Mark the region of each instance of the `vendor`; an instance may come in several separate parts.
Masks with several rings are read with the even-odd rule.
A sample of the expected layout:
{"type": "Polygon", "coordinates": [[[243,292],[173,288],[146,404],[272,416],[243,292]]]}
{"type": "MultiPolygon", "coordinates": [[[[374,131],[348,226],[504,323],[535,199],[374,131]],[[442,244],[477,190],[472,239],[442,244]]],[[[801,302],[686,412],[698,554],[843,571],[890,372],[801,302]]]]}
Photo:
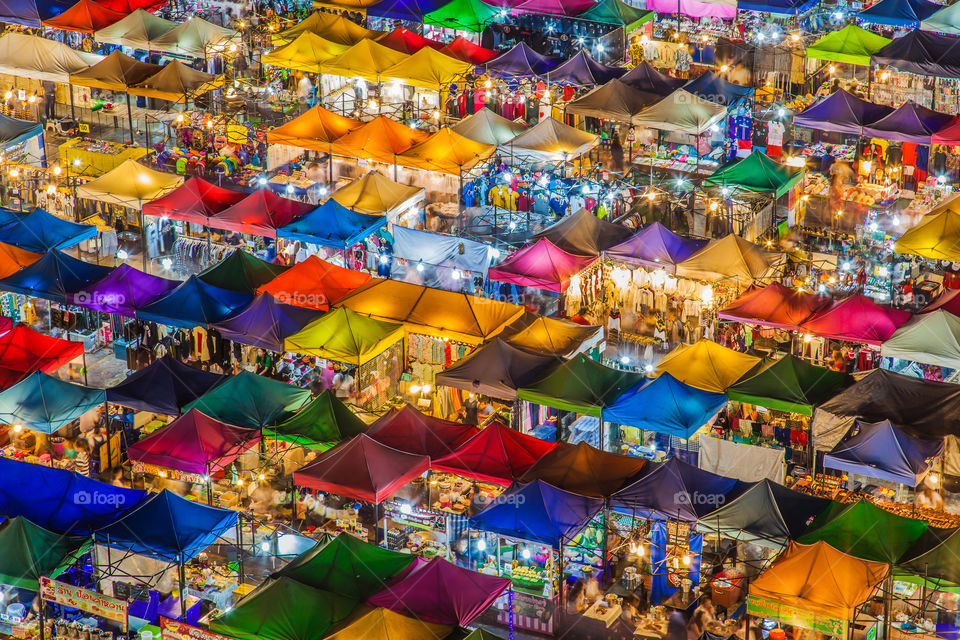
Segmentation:
{"type": "Polygon", "coordinates": [[[925,482],[923,488],[916,494],[916,506],[920,509],[928,509],[942,511],[944,508],[944,501],[942,496],[929,484],[925,482]]]}
{"type": "Polygon", "coordinates": [[[688,637],[694,640],[698,639],[709,626],[717,621],[714,607],[710,598],[704,597],[694,612],[687,627],[688,631],[688,637]]]}

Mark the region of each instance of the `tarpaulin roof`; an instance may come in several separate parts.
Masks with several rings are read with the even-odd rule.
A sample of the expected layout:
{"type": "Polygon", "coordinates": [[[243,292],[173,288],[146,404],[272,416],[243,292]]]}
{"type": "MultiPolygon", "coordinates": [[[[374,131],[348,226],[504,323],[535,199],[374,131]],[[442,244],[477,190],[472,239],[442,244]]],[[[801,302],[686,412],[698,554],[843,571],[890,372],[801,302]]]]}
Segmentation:
{"type": "Polygon", "coordinates": [[[960,120],[940,129],[931,136],[931,144],[942,144],[952,146],[960,145],[960,120]]]}
{"type": "Polygon", "coordinates": [[[856,294],[839,301],[835,301],[827,308],[819,312],[800,326],[802,330],[824,337],[874,345],[879,345],[890,338],[898,328],[906,323],[911,317],[910,312],[879,304],[862,294],[856,294]]]}
{"type": "Polygon", "coordinates": [[[353,45],[365,39],[376,38],[384,34],[379,31],[369,30],[346,18],[332,13],[316,11],[293,27],[273,36],[274,43],[282,43],[291,41],[304,31],[310,31],[328,40],[342,44],[353,45]]]}
{"type": "MultiPolygon", "coordinates": [[[[394,163],[398,155],[430,137],[427,131],[410,128],[381,114],[361,127],[339,138],[333,145],[333,153],[348,157],[373,160],[389,164],[394,163]]],[[[343,205],[352,208],[338,199],[343,205]]]]}
{"type": "MultiPolygon", "coordinates": [[[[78,72],[102,60],[102,56],[77,51],[65,44],[37,36],[16,32],[9,32],[0,37],[0,73],[40,80],[68,83],[70,75],[78,72]]],[[[15,4],[3,3],[0,7],[0,18],[4,22],[13,22],[19,24],[29,24],[27,20],[21,21],[14,16],[4,15],[11,11],[18,11],[15,4]]],[[[32,25],[39,26],[39,19],[32,25]]],[[[30,5],[33,0],[26,0],[30,5]]]]}
{"type": "Polygon", "coordinates": [[[42,133],[42,126],[38,123],[14,118],[0,114],[0,144],[0,148],[5,149],[23,142],[33,137],[42,133]]]}
{"type": "Polygon", "coordinates": [[[431,466],[432,470],[452,473],[473,479],[504,485],[508,485],[521,476],[545,455],[554,450],[557,445],[513,430],[499,421],[495,421],[461,446],[458,450],[443,457],[432,461],[431,466]]]}
{"type": "Polygon", "coordinates": [[[892,112],[892,107],[873,103],[855,96],[842,89],[814,103],[794,116],[794,124],[811,128],[854,135],[860,135],[864,126],[871,124],[892,112]]]}
{"type": "Polygon", "coordinates": [[[487,74],[497,77],[527,77],[545,74],[558,65],[561,59],[558,57],[541,54],[537,52],[524,42],[520,42],[508,50],[487,63],[485,67],[487,74]]]}
{"type": "Polygon", "coordinates": [[[501,399],[514,400],[517,396],[517,389],[532,383],[560,364],[561,360],[553,355],[541,354],[516,347],[497,337],[446,369],[436,374],[435,384],[454,387],[469,392],[492,396],[501,399]]]}
{"type": "Polygon", "coordinates": [[[111,25],[123,18],[126,14],[122,12],[113,10],[92,0],[80,0],[57,16],[42,20],[43,26],[91,34],[98,30],[111,25]]]}
{"type": "Polygon", "coordinates": [[[59,338],[40,333],[23,324],[17,324],[0,336],[0,390],[24,379],[29,374],[37,371],[52,372],[84,354],[84,343],[59,338]]]}
{"type": "Polygon", "coordinates": [[[467,568],[460,567],[439,556],[416,566],[396,582],[385,587],[366,602],[369,606],[381,607],[432,623],[468,625],[481,615],[511,583],[511,579],[479,573],[467,568]]]}
{"type": "Polygon", "coordinates": [[[126,264],[121,265],[101,279],[91,283],[80,291],[69,295],[68,299],[71,304],[97,310],[101,312],[133,317],[136,311],[158,298],[167,294],[178,286],[181,282],[148,274],[126,264]]]}
{"type": "Polygon", "coordinates": [[[660,99],[660,95],[639,90],[615,78],[585,94],[571,101],[566,106],[566,111],[573,114],[626,123],[630,123],[633,117],[647,107],[660,99]]]}
{"type": "Polygon", "coordinates": [[[658,222],[654,222],[621,242],[604,250],[605,255],[614,260],[641,266],[664,269],[669,273],[675,273],[677,264],[684,261],[705,245],[706,241],[698,240],[677,235],[658,222]]]}
{"type": "Polygon", "coordinates": [[[551,161],[557,161],[567,159],[575,159],[598,144],[599,140],[598,136],[572,127],[549,116],[506,143],[512,154],[520,156],[529,156],[536,160],[551,161]]]}
{"type": "Polygon", "coordinates": [[[753,88],[729,82],[712,71],[708,71],[683,85],[683,89],[706,100],[729,107],[751,96],[754,92],[753,88]]]}
{"type": "Polygon", "coordinates": [[[606,498],[622,488],[642,471],[647,463],[646,459],[601,451],[583,441],[575,445],[560,443],[552,452],[548,453],[538,461],[520,478],[520,482],[540,480],[567,491],[585,496],[597,498],[606,498]]]}
{"type": "Polygon", "coordinates": [[[413,146],[398,156],[396,160],[400,164],[424,170],[446,173],[451,175],[458,176],[474,167],[480,162],[492,156],[496,150],[496,145],[478,142],[459,134],[448,128],[442,128],[422,142],[413,146]]]}
{"type": "Polygon", "coordinates": [[[574,16],[582,13],[593,5],[594,0],[524,0],[515,5],[515,11],[544,15],[565,16],[574,16]]]}
{"type": "Polygon", "coordinates": [[[0,229],[0,242],[36,253],[42,253],[55,249],[67,249],[97,235],[96,225],[78,224],[53,215],[42,209],[36,208],[27,213],[19,215],[14,223],[0,229]]]}
{"type": "Polygon", "coordinates": [[[799,291],[775,282],[763,287],[751,286],[742,294],[717,312],[718,318],[749,324],[792,330],[800,330],[800,325],[831,304],[831,299],[825,296],[799,291]]]}
{"type": "Polygon", "coordinates": [[[584,342],[594,339],[602,332],[602,327],[581,325],[565,320],[530,314],[521,316],[504,331],[504,340],[514,346],[536,353],[553,355],[562,358],[568,357],[582,348],[584,342]]]}
{"type": "Polygon", "coordinates": [[[651,93],[665,97],[685,84],[685,80],[664,75],[656,69],[647,61],[642,61],[618,79],[624,83],[642,92],[651,93]]]}
{"type": "Polygon", "coordinates": [[[416,277],[418,281],[428,286],[448,288],[439,283],[457,284],[448,275],[454,270],[470,272],[481,274],[485,277],[492,258],[492,247],[484,243],[456,236],[395,225],[392,230],[393,242],[391,257],[407,260],[408,265],[403,265],[396,261],[391,264],[391,278],[403,279],[409,263],[429,265],[435,273],[419,272],[416,277]]]}
{"type": "Polygon", "coordinates": [[[788,607],[794,607],[817,614],[826,615],[845,621],[853,619],[856,609],[869,598],[888,573],[888,566],[884,563],[861,560],[837,550],[825,542],[807,545],[790,542],[788,548],[771,564],[769,568],[754,579],[749,588],[749,594],[788,607]]]}
{"type": "Polygon", "coordinates": [[[779,256],[734,234],[730,234],[722,238],[712,240],[701,250],[677,265],[676,272],[678,276],[711,282],[727,278],[735,278],[738,284],[748,284],[767,275],[779,256]]]}
{"type": "Polygon", "coordinates": [[[367,16],[381,17],[412,22],[423,22],[425,15],[443,6],[447,0],[381,0],[367,8],[367,16]]]}
{"type": "Polygon", "coordinates": [[[294,483],[300,486],[378,504],[398,491],[401,487],[428,470],[430,463],[429,456],[407,453],[381,444],[365,434],[361,434],[321,454],[311,463],[294,473],[294,483]]]}
{"type": "Polygon", "coordinates": [[[895,243],[895,251],[899,253],[913,254],[936,260],[942,260],[953,261],[960,260],[960,212],[949,209],[936,213],[932,213],[924,216],[917,225],[907,230],[895,243]]]}
{"type": "Polygon", "coordinates": [[[195,409],[191,409],[167,425],[136,442],[129,445],[127,452],[129,459],[144,463],[186,472],[207,475],[214,470],[223,469],[251,446],[255,446],[259,438],[259,430],[235,427],[206,416],[195,409]]]}
{"type": "Polygon", "coordinates": [[[646,8],[663,14],[676,14],[678,10],[682,14],[697,18],[708,17],[716,17],[728,20],[735,17],[737,9],[735,0],[720,2],[713,0],[646,0],[646,8]]]}
{"type": "Polygon", "coordinates": [[[602,420],[610,422],[688,439],[703,426],[709,423],[726,404],[727,398],[723,393],[702,390],[682,383],[669,374],[665,373],[655,379],[643,381],[603,409],[602,420]]]}
{"type": "Polygon", "coordinates": [[[766,12],[779,15],[788,15],[792,16],[805,13],[817,4],[816,0],[740,0],[738,3],[738,9],[742,11],[755,11],[766,12]]]}
{"type": "Polygon", "coordinates": [[[441,27],[474,32],[480,32],[490,23],[494,21],[500,10],[495,7],[491,6],[479,0],[453,0],[423,16],[423,23],[441,27]]]}
{"type": "Polygon", "coordinates": [[[887,140],[916,143],[925,145],[930,144],[932,134],[938,132],[954,119],[953,115],[932,110],[911,101],[907,101],[891,113],[863,129],[863,135],[876,137],[887,140]]]}
{"type": "Polygon", "coordinates": [[[871,55],[877,52],[890,43],[892,40],[866,30],[855,24],[849,24],[838,31],[831,31],[806,48],[806,57],[813,59],[869,66],[871,55]]]}
{"type": "Polygon", "coordinates": [[[576,17],[581,20],[586,20],[608,24],[623,24],[627,33],[653,19],[655,13],[637,8],[618,0],[600,0],[590,8],[576,17]]]}
{"type": "Polygon", "coordinates": [[[184,56],[191,58],[204,58],[216,52],[218,47],[237,36],[236,31],[216,25],[199,17],[195,16],[178,25],[166,33],[159,36],[151,42],[151,49],[184,56]]]}
{"type": "Polygon", "coordinates": [[[444,46],[440,51],[448,56],[477,65],[482,65],[496,57],[499,53],[493,50],[487,49],[467,40],[461,36],[457,36],[454,40],[444,46]]]}
{"type": "Polygon", "coordinates": [[[79,185],[76,190],[78,197],[134,208],[141,208],[143,204],[171,192],[183,182],[183,178],[151,169],[129,158],[111,171],[89,182],[79,185]]]}
{"type": "Polygon", "coordinates": [[[338,398],[332,390],[326,389],[291,417],[269,430],[271,437],[276,437],[289,442],[308,445],[317,443],[334,444],[367,431],[367,425],[358,417],[338,398]]]}
{"type": "Polygon", "coordinates": [[[142,62],[126,55],[117,49],[96,64],[84,70],[70,76],[71,84],[117,91],[125,91],[127,87],[136,84],[157,73],[163,67],[159,65],[142,62]]]}
{"type": "Polygon", "coordinates": [[[57,250],[52,250],[31,264],[7,277],[0,280],[0,289],[34,297],[38,297],[67,304],[68,294],[79,291],[91,283],[104,277],[112,271],[111,267],[97,265],[81,261],[57,250]]]}
{"type": "Polygon", "coordinates": [[[893,40],[890,44],[871,56],[871,63],[875,65],[890,65],[898,70],[917,74],[955,78],[960,77],[960,36],[937,34],[914,29],[902,36],[893,40]]]}
{"type": "Polygon", "coordinates": [[[726,389],[742,378],[761,362],[760,358],[728,348],[709,340],[701,339],[692,344],[681,344],[665,355],[659,362],[656,370],[658,374],[668,373],[681,382],[700,389],[717,393],[724,393],[726,389]]]}
{"type": "Polygon", "coordinates": [[[927,0],[881,0],[869,7],[861,10],[857,15],[859,21],[871,24],[878,24],[915,29],[920,28],[922,21],[930,17],[944,6],[927,0]]]}
{"type": "Polygon", "coordinates": [[[946,310],[954,315],[960,316],[960,290],[956,289],[945,289],[919,312],[923,314],[931,312],[940,309],[946,310]]]}
{"type": "Polygon", "coordinates": [[[192,367],[168,355],[164,355],[146,367],[135,372],[116,385],[105,390],[108,402],[143,411],[150,411],[170,415],[179,414],[184,406],[195,400],[225,380],[226,376],[192,367]]]}
{"type": "Polygon", "coordinates": [[[285,340],[284,350],[311,355],[359,366],[366,363],[403,338],[404,332],[402,325],[365,316],[346,308],[340,307],[324,315],[285,340]]]}
{"type": "Polygon", "coordinates": [[[960,15],[958,15],[960,8],[952,5],[948,5],[939,9],[925,19],[921,20],[920,28],[927,31],[956,35],[960,35],[960,15]]]}
{"type": "Polygon", "coordinates": [[[545,238],[541,238],[534,243],[526,246],[512,254],[488,271],[488,279],[512,283],[523,286],[529,286],[562,293],[568,288],[571,278],[594,262],[597,258],[573,255],[564,251],[545,238]]]}
{"type": "Polygon", "coordinates": [[[190,177],[179,186],[163,196],[144,204],[142,208],[144,215],[149,215],[202,224],[206,224],[209,217],[248,197],[248,193],[224,188],[211,183],[199,177],[190,177]]]}
{"type": "Polygon", "coordinates": [[[445,336],[472,343],[480,343],[498,334],[505,326],[523,313],[521,306],[466,294],[421,286],[392,280],[373,279],[345,298],[340,304],[355,312],[388,322],[402,323],[415,332],[441,337],[445,336]]]}
{"type": "Polygon", "coordinates": [[[205,283],[196,276],[191,276],[173,290],[136,310],[135,316],[139,319],[167,325],[191,329],[197,326],[207,326],[225,318],[250,302],[253,297],[249,294],[231,291],[205,283]]]}
{"type": "Polygon", "coordinates": [[[435,640],[439,638],[444,638],[453,630],[452,626],[428,622],[395,613],[386,608],[376,608],[349,623],[338,631],[328,636],[325,640],[355,640],[359,638],[366,640],[435,640]]]}
{"type": "Polygon", "coordinates": [[[374,81],[379,82],[381,76],[385,70],[408,58],[408,55],[395,50],[368,39],[360,41],[338,56],[324,63],[322,67],[324,73],[349,77],[359,76],[374,81]]]}
{"type": "Polygon", "coordinates": [[[592,213],[583,208],[570,215],[562,218],[557,222],[530,237],[534,239],[546,239],[565,252],[579,256],[598,256],[605,250],[630,236],[631,230],[625,227],[599,219],[592,213]]]}
{"type": "Polygon", "coordinates": [[[792,355],[787,355],[754,376],[740,381],[727,389],[727,396],[732,400],[754,404],[773,409],[812,416],[814,408],[835,395],[853,381],[848,374],[813,365],[792,355]]]}
{"type": "Polygon", "coordinates": [[[407,453],[423,455],[438,459],[454,451],[479,432],[476,426],[449,421],[424,414],[409,404],[405,404],[401,409],[392,409],[370,425],[366,433],[379,443],[407,453]]]}
{"type": "Polygon", "coordinates": [[[97,42],[129,47],[142,50],[150,50],[155,39],[173,29],[178,24],[160,17],[142,8],[138,8],[128,15],[111,25],[95,32],[94,38],[97,42]]]}
{"type": "MultiPolygon", "coordinates": [[[[128,88],[127,93],[142,96],[171,101],[177,103],[192,99],[217,87],[223,82],[223,77],[196,70],[187,66],[178,60],[174,60],[163,67],[160,71],[134,86],[128,88]]],[[[157,39],[168,37],[169,33],[157,39]]]]}
{"type": "Polygon", "coordinates": [[[96,408],[104,402],[104,391],[66,382],[40,371],[36,371],[12,386],[0,392],[0,422],[11,425],[19,424],[24,428],[51,434],[75,420],[88,411],[96,408]]]}
{"type": "Polygon", "coordinates": [[[942,454],[945,446],[943,439],[925,440],[911,436],[895,426],[888,420],[873,423],[857,420],[850,432],[823,457],[824,467],[916,487],[930,469],[933,461],[942,454]]]}
{"type": "Polygon", "coordinates": [[[69,5],[60,0],[50,1],[42,5],[38,4],[39,0],[6,0],[0,7],[0,22],[15,24],[31,27],[40,27],[42,17],[48,17],[64,11],[69,5]]]}
{"type": "Polygon", "coordinates": [[[640,374],[607,367],[583,355],[578,355],[562,365],[546,377],[531,385],[518,390],[518,398],[538,404],[599,417],[602,409],[610,404],[624,392],[638,384],[643,379],[640,374]]]}
{"type": "Polygon", "coordinates": [[[236,249],[227,256],[198,274],[197,278],[206,284],[228,290],[252,295],[259,287],[268,283],[285,272],[287,267],[265,261],[241,249],[236,249]]]}
{"type": "Polygon", "coordinates": [[[332,142],[363,126],[363,122],[330,111],[317,104],[299,116],[268,132],[268,141],[273,144],[284,144],[328,153],[332,142]]]}
{"type": "Polygon", "coordinates": [[[5,243],[0,243],[0,278],[5,278],[32,264],[41,258],[42,254],[27,251],[5,243]]]}
{"type": "Polygon", "coordinates": [[[213,325],[225,339],[230,340],[280,353],[284,352],[284,342],[287,337],[298,332],[311,322],[320,316],[320,312],[281,303],[266,292],[254,298],[252,302],[241,308],[231,315],[213,325]]]}
{"type": "Polygon", "coordinates": [[[281,197],[269,189],[263,188],[253,192],[237,203],[212,215],[203,224],[214,228],[267,237],[276,237],[278,229],[305,214],[315,208],[311,204],[281,197]]]}
{"type": "Polygon", "coordinates": [[[865,499],[851,504],[833,503],[814,520],[798,541],[805,544],[822,541],[843,552],[861,559],[887,563],[896,563],[903,554],[929,527],[926,521],[897,515],[874,505],[865,499]],[[872,530],[883,534],[869,535],[872,530]]]}
{"type": "Polygon", "coordinates": [[[693,135],[699,135],[722,120],[726,116],[727,110],[723,105],[707,100],[684,89],[678,89],[658,102],[648,107],[632,118],[633,125],[666,131],[671,131],[693,135]]]}
{"type": "Polygon", "coordinates": [[[309,31],[304,31],[296,39],[263,55],[262,62],[266,64],[313,73],[320,73],[321,65],[343,53],[350,48],[349,45],[341,44],[327,40],[309,31]]]}
{"type": "Polygon", "coordinates": [[[285,420],[307,403],[311,397],[309,390],[258,375],[242,369],[238,374],[232,376],[209,392],[186,406],[186,410],[195,408],[205,414],[228,424],[246,427],[263,427],[277,424],[285,420]]]}
{"type": "Polygon", "coordinates": [[[557,548],[586,525],[589,521],[603,506],[603,500],[578,495],[553,486],[541,480],[535,480],[524,484],[515,483],[496,498],[478,514],[470,519],[471,528],[551,545],[557,548]]]}
{"type": "Polygon", "coordinates": [[[346,207],[360,213],[383,213],[395,210],[408,205],[424,197],[424,191],[422,187],[403,185],[388,178],[376,171],[370,171],[363,176],[336,190],[330,197],[346,207]]]}
{"type": "Polygon", "coordinates": [[[39,592],[39,584],[41,576],[56,577],[59,573],[58,568],[89,541],[89,537],[80,535],[67,535],[46,529],[31,522],[21,515],[8,521],[0,532],[0,548],[4,549],[0,557],[0,583],[39,592]]]}
{"type": "Polygon", "coordinates": [[[257,289],[257,293],[269,293],[280,302],[309,309],[314,309],[324,311],[369,280],[370,274],[336,266],[313,255],[308,257],[305,261],[296,264],[257,289]]]}
{"type": "MultiPolygon", "coordinates": [[[[432,40],[414,32],[401,26],[394,29],[377,40],[381,44],[395,50],[409,55],[413,54],[426,47],[438,50],[444,48],[444,43],[432,40]]],[[[375,6],[378,6],[383,3],[378,2],[375,6]]],[[[415,0],[406,0],[409,2],[415,2],[415,0]]]]}
{"type": "Polygon", "coordinates": [[[881,355],[885,357],[893,357],[920,363],[936,365],[952,369],[960,369],[960,318],[943,308],[914,317],[911,321],[897,329],[895,333],[881,345],[881,355]]]}
{"type": "Polygon", "coordinates": [[[917,576],[924,576],[928,579],[942,580],[955,585],[960,567],[960,529],[942,529],[930,528],[927,533],[920,537],[901,557],[898,568],[917,576]]]}
{"type": "Polygon", "coordinates": [[[755,150],[745,158],[735,160],[719,168],[702,182],[705,187],[729,187],[734,190],[741,189],[752,192],[767,193],[774,199],[778,199],[787,193],[804,178],[805,172],[804,168],[779,163],[771,159],[764,153],[755,150]]]}

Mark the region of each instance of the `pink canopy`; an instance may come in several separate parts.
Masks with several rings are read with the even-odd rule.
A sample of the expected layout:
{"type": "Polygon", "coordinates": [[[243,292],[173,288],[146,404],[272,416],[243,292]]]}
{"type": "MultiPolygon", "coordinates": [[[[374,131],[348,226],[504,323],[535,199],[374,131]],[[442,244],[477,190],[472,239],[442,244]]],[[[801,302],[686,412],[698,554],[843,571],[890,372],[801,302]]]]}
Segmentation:
{"type": "Polygon", "coordinates": [[[697,0],[647,0],[646,5],[647,10],[653,10],[659,13],[676,14],[679,7],[680,13],[696,18],[705,17],[715,17],[723,19],[731,19],[735,17],[737,9],[736,4],[719,4],[697,0]]]}
{"type": "Polygon", "coordinates": [[[452,422],[424,414],[407,403],[402,409],[392,409],[370,425],[367,434],[380,443],[405,452],[438,458],[453,452],[480,431],[473,425],[452,422]]]}
{"type": "Polygon", "coordinates": [[[526,286],[536,287],[555,292],[564,292],[569,286],[571,277],[592,264],[598,258],[574,255],[564,251],[544,237],[535,243],[527,246],[508,257],[495,267],[490,268],[488,274],[490,279],[526,286]]]}
{"type": "Polygon", "coordinates": [[[878,304],[863,295],[857,294],[836,302],[800,325],[800,329],[822,337],[874,345],[878,345],[890,338],[897,329],[912,317],[909,312],[878,304]]]}

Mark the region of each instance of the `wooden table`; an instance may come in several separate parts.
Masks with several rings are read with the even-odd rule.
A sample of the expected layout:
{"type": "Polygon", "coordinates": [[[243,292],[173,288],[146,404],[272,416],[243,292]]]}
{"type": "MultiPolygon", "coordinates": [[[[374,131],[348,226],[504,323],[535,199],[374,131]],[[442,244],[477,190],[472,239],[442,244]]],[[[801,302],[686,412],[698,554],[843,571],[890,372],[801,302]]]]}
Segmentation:
{"type": "Polygon", "coordinates": [[[585,611],[583,615],[585,617],[597,620],[601,622],[608,628],[612,626],[620,616],[622,612],[622,606],[618,604],[604,608],[600,607],[601,601],[598,600],[585,611]]]}
{"type": "Polygon", "coordinates": [[[647,621],[643,621],[638,625],[634,631],[634,635],[646,638],[651,638],[658,639],[664,637],[667,631],[667,622],[665,621],[653,623],[652,624],[647,621]]]}

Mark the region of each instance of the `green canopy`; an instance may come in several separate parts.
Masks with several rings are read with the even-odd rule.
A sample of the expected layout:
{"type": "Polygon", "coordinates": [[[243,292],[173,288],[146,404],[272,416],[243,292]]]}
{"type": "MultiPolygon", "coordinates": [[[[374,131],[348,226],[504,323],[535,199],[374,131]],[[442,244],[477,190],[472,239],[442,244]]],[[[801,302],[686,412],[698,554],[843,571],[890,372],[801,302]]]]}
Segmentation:
{"type": "Polygon", "coordinates": [[[626,32],[628,33],[649,21],[654,17],[655,12],[636,8],[625,3],[620,0],[601,0],[585,12],[575,17],[579,19],[611,24],[623,24],[626,32]]]}
{"type": "Polygon", "coordinates": [[[759,151],[755,151],[742,160],[736,160],[720,168],[704,180],[704,187],[731,187],[759,193],[772,193],[774,198],[779,198],[785,194],[804,177],[805,171],[803,167],[794,167],[778,163],[759,151]]]}
{"type": "Polygon", "coordinates": [[[308,402],[311,396],[309,390],[301,388],[246,371],[242,371],[183,408],[184,413],[193,408],[208,416],[228,424],[241,427],[261,428],[279,423],[286,419],[308,402]]]}
{"type": "Polygon", "coordinates": [[[832,397],[852,381],[848,374],[812,365],[791,355],[787,355],[754,376],[743,380],[728,388],[726,392],[729,399],[758,405],[771,409],[791,412],[812,416],[815,407],[832,397]]]}
{"type": "Polygon", "coordinates": [[[929,528],[927,522],[897,515],[876,506],[864,499],[852,504],[833,503],[816,518],[798,540],[801,544],[812,544],[821,540],[843,552],[861,559],[894,564],[929,528]]]}
{"type": "Polygon", "coordinates": [[[32,590],[38,590],[40,577],[45,576],[54,578],[62,572],[70,561],[78,555],[78,551],[85,549],[90,541],[88,536],[65,535],[48,530],[33,523],[23,517],[16,517],[9,521],[0,533],[0,583],[32,590]]]}
{"type": "Polygon", "coordinates": [[[643,381],[643,375],[610,368],[602,365],[583,355],[579,355],[566,362],[552,373],[535,384],[518,390],[519,399],[559,409],[567,410],[599,417],[603,408],[618,398],[622,393],[643,381]]]}
{"type": "Polygon", "coordinates": [[[871,56],[891,42],[892,40],[866,30],[854,24],[850,24],[840,30],[829,33],[805,49],[807,58],[869,66],[871,56]]]}
{"type": "Polygon", "coordinates": [[[897,567],[899,571],[904,571],[933,580],[944,580],[953,585],[960,585],[960,529],[945,530],[945,529],[930,528],[903,556],[897,567]]]}
{"type": "Polygon", "coordinates": [[[361,541],[346,533],[342,533],[328,542],[318,544],[293,560],[272,577],[279,578],[289,578],[314,588],[330,591],[349,598],[364,600],[383,588],[385,582],[407,568],[416,559],[411,555],[392,551],[361,541]]]}
{"type": "Polygon", "coordinates": [[[358,366],[363,365],[403,338],[405,329],[400,325],[364,316],[345,307],[339,307],[311,323],[295,334],[287,337],[283,343],[286,351],[315,356],[358,366]]]}
{"type": "Polygon", "coordinates": [[[424,15],[423,23],[449,28],[474,32],[481,32],[485,26],[494,21],[500,10],[479,0],[452,0],[452,1],[424,15]]]}
{"type": "Polygon", "coordinates": [[[238,248],[228,256],[200,273],[197,277],[202,281],[210,285],[231,291],[251,294],[255,294],[257,288],[272,280],[285,271],[287,267],[270,263],[260,259],[238,248]]]}
{"type": "Polygon", "coordinates": [[[325,450],[337,443],[366,431],[367,425],[358,417],[330,390],[325,390],[293,416],[267,432],[270,436],[299,445],[318,448],[325,450]]]}

